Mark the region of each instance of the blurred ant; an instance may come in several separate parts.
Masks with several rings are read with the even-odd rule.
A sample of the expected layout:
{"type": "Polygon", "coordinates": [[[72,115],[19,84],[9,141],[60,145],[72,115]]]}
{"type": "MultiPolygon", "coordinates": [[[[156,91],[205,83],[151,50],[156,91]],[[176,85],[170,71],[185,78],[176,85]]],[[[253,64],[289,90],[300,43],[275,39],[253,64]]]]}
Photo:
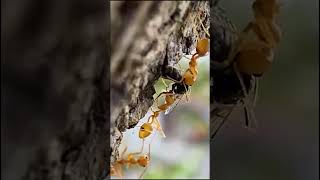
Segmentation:
{"type": "Polygon", "coordinates": [[[127,146],[121,154],[120,159],[115,162],[110,168],[110,175],[113,176],[117,176],[123,179],[122,167],[123,165],[127,165],[127,167],[133,165],[137,165],[145,168],[139,177],[140,180],[146,171],[149,163],[151,159],[150,152],[151,142],[149,145],[149,149],[148,154],[137,156],[138,155],[142,153],[143,149],[142,148],[139,152],[133,153],[129,153],[126,158],[123,158],[124,155],[127,150],[127,146]]]}
{"type": "Polygon", "coordinates": [[[255,19],[249,23],[239,35],[239,38],[232,49],[227,60],[220,63],[218,62],[213,62],[214,68],[219,69],[225,69],[231,65],[239,81],[244,97],[241,101],[244,105],[245,116],[246,120],[246,126],[248,126],[249,113],[255,122],[255,127],[257,125],[253,109],[257,98],[258,78],[268,71],[272,63],[274,56],[274,49],[280,41],[281,37],[281,32],[279,27],[276,23],[276,18],[280,10],[280,3],[276,0],[257,0],[253,3],[252,7],[255,19]],[[248,82],[254,86],[249,90],[248,82]]]}

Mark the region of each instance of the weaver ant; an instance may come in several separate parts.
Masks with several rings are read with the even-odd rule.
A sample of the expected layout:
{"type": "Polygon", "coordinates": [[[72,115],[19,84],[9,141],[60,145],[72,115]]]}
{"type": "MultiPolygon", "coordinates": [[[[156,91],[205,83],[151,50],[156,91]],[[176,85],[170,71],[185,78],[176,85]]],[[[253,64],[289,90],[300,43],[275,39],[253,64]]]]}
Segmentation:
{"type": "Polygon", "coordinates": [[[166,111],[168,114],[167,110],[172,106],[176,99],[180,98],[180,97],[176,95],[180,95],[184,94],[188,89],[188,86],[179,83],[175,83],[173,84],[172,85],[172,89],[168,91],[160,93],[155,99],[157,103],[157,108],[160,109],[156,111],[152,110],[152,114],[149,118],[148,121],[141,126],[139,132],[139,138],[143,139],[147,137],[152,133],[153,129],[154,125],[156,129],[156,130],[160,131],[163,137],[165,137],[165,135],[161,127],[158,117],[159,116],[161,112],[166,111]],[[163,95],[165,95],[165,102],[159,106],[158,102],[158,98],[163,95]]]}
{"type": "MultiPolygon", "coordinates": [[[[190,60],[189,63],[189,67],[182,76],[176,68],[169,66],[165,67],[163,71],[163,77],[172,81],[175,82],[172,86],[172,88],[170,91],[164,92],[159,95],[164,94],[173,96],[174,94],[178,94],[182,95],[187,93],[190,88],[194,83],[197,79],[198,72],[197,65],[197,59],[207,54],[209,47],[209,42],[206,38],[199,40],[197,43],[196,49],[196,53],[192,55],[192,59],[186,58],[190,60]]],[[[186,96],[186,97],[188,101],[188,96],[186,96]]],[[[168,87],[165,83],[166,87],[168,87]]]]}
{"type": "MultiPolygon", "coordinates": [[[[227,59],[222,62],[213,61],[213,67],[215,75],[223,74],[224,79],[237,77],[239,83],[233,87],[239,87],[240,84],[243,98],[240,101],[244,104],[244,108],[247,128],[249,125],[249,113],[257,126],[256,121],[254,116],[253,107],[255,104],[257,96],[258,82],[258,77],[261,77],[264,73],[268,71],[272,63],[274,55],[274,49],[280,41],[281,37],[280,29],[276,23],[276,18],[279,13],[280,6],[277,0],[257,0],[253,3],[252,7],[255,19],[248,24],[238,36],[239,37],[227,59]],[[228,74],[227,77],[225,72],[230,66],[233,72],[228,74]]],[[[231,85],[225,85],[217,80],[217,76],[214,77],[216,88],[220,85],[219,89],[227,89],[224,87],[228,87],[231,85]]],[[[221,124],[223,124],[229,114],[228,112],[221,124]]],[[[216,133],[215,131],[211,137],[212,140],[216,133]]],[[[238,103],[238,98],[235,98],[236,104],[238,103]]],[[[229,92],[238,92],[236,89],[229,92]]],[[[220,100],[216,95],[216,99],[220,100]]],[[[229,102],[224,100],[223,100],[225,102],[229,102]]]]}
{"type": "Polygon", "coordinates": [[[110,175],[113,176],[117,176],[121,178],[121,179],[123,178],[122,167],[123,165],[127,165],[127,167],[133,165],[137,165],[141,167],[144,167],[144,169],[139,177],[140,180],[146,171],[149,163],[151,159],[150,152],[151,142],[149,145],[149,149],[148,153],[143,155],[137,156],[138,155],[142,153],[143,150],[143,146],[142,148],[139,152],[133,153],[129,153],[126,158],[123,158],[124,155],[127,150],[127,147],[125,148],[121,154],[120,159],[115,162],[110,168],[110,175]]]}

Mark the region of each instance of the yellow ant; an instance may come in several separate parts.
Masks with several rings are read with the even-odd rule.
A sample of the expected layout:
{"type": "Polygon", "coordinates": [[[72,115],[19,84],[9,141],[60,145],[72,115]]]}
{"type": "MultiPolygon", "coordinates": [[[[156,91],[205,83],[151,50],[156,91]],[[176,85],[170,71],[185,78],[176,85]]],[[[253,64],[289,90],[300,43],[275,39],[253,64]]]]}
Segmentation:
{"type": "Polygon", "coordinates": [[[235,48],[229,57],[229,61],[235,61],[237,69],[241,72],[247,74],[256,76],[260,76],[267,71],[270,67],[273,60],[273,53],[274,49],[280,41],[281,37],[281,32],[279,27],[276,23],[276,18],[279,13],[280,6],[277,0],[257,0],[253,3],[252,8],[254,12],[255,19],[247,25],[239,36],[239,40],[237,43],[235,48]],[[253,32],[255,37],[250,36],[249,32],[253,32]]]}
{"type": "MultiPolygon", "coordinates": [[[[235,63],[234,66],[235,71],[238,77],[243,90],[245,96],[244,103],[247,108],[250,112],[254,121],[256,121],[254,115],[252,111],[252,107],[247,107],[250,105],[247,101],[248,95],[242,77],[240,73],[244,73],[250,75],[257,76],[259,77],[269,69],[272,63],[274,55],[273,53],[274,49],[279,42],[281,38],[281,34],[280,29],[276,23],[276,18],[279,13],[280,5],[277,0],[257,0],[253,3],[252,8],[254,12],[255,20],[249,23],[244,29],[240,35],[238,45],[236,49],[233,53],[230,58],[234,58],[235,63]],[[253,34],[254,32],[255,38],[250,37],[249,34],[252,30],[253,34]]],[[[257,90],[255,94],[256,97],[257,90]]]]}
{"type": "Polygon", "coordinates": [[[281,31],[279,27],[276,22],[276,18],[280,11],[280,5],[278,0],[257,0],[253,3],[252,7],[254,14],[254,18],[244,29],[239,35],[239,38],[236,43],[235,43],[227,60],[226,60],[221,63],[215,63],[215,68],[219,67],[222,69],[232,64],[235,72],[240,82],[244,96],[243,101],[245,107],[246,123],[248,125],[247,118],[248,109],[250,114],[256,125],[256,120],[254,116],[252,104],[253,105],[254,107],[257,95],[258,81],[257,77],[261,76],[270,69],[274,56],[274,48],[279,44],[281,37],[281,31]],[[253,77],[254,82],[255,86],[253,94],[254,95],[252,103],[248,102],[249,95],[243,80],[243,74],[249,75],[253,77]]]}
{"type": "Polygon", "coordinates": [[[192,55],[192,59],[191,57],[189,64],[189,67],[185,72],[181,81],[179,82],[190,86],[192,86],[193,85],[197,78],[198,71],[197,66],[197,59],[207,54],[209,46],[209,42],[208,39],[205,38],[200,40],[197,43],[196,49],[196,53],[192,55]]]}
{"type": "MultiPolygon", "coordinates": [[[[165,135],[161,127],[160,123],[158,119],[159,114],[163,111],[166,111],[168,107],[169,107],[174,103],[175,99],[174,93],[171,91],[167,91],[169,92],[163,92],[158,95],[155,99],[155,102],[156,100],[158,106],[156,107],[160,110],[156,111],[153,111],[152,109],[152,114],[149,118],[148,121],[141,126],[139,132],[139,138],[143,139],[147,137],[152,133],[153,129],[153,125],[155,125],[155,128],[159,131],[160,131],[163,137],[165,137],[165,135]],[[159,105],[158,102],[158,98],[165,93],[165,100],[164,104],[159,105]]],[[[144,141],[143,142],[144,144],[144,141]]]]}
{"type": "Polygon", "coordinates": [[[125,165],[129,166],[133,165],[137,165],[141,167],[144,167],[144,169],[140,176],[139,177],[140,180],[146,171],[149,163],[151,159],[150,152],[151,142],[149,145],[149,149],[148,154],[146,154],[138,156],[137,155],[141,154],[143,150],[143,147],[139,152],[133,153],[129,153],[126,158],[123,158],[124,155],[127,150],[127,147],[125,148],[121,154],[120,159],[115,162],[110,168],[110,175],[113,176],[117,176],[123,179],[122,166],[125,165]]]}
{"type": "MultiPolygon", "coordinates": [[[[153,131],[153,125],[155,125],[156,129],[161,132],[162,136],[165,137],[165,135],[161,127],[158,117],[161,112],[166,111],[168,112],[169,107],[171,107],[173,103],[174,104],[177,99],[182,99],[176,96],[177,95],[185,94],[188,90],[190,85],[191,87],[195,81],[196,81],[198,72],[197,67],[197,61],[196,63],[197,58],[198,58],[207,54],[209,46],[209,41],[205,38],[198,41],[197,44],[196,48],[196,52],[192,57],[189,63],[189,67],[186,71],[182,77],[182,79],[176,80],[176,78],[175,80],[176,74],[170,74],[172,75],[167,77],[175,82],[172,86],[171,90],[160,93],[155,99],[157,103],[157,108],[160,110],[156,111],[151,111],[154,113],[149,117],[148,121],[141,126],[139,132],[139,138],[143,139],[143,143],[142,148],[144,145],[144,139],[150,135],[153,131]],[[163,95],[165,95],[165,100],[164,104],[159,105],[158,102],[158,98],[163,95]]],[[[206,32],[207,33],[209,37],[209,35],[206,30],[206,32]]],[[[204,27],[202,23],[201,23],[203,27],[204,27]]],[[[164,84],[167,86],[165,83],[164,84]]]]}

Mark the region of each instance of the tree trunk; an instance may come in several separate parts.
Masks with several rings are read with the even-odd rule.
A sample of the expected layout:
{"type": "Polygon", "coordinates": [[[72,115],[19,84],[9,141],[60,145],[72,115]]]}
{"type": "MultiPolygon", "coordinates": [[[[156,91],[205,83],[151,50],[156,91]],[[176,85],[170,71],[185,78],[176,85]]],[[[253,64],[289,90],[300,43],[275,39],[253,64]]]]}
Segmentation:
{"type": "MultiPolygon", "coordinates": [[[[212,55],[223,56],[229,51],[232,39],[224,37],[225,32],[232,32],[232,26],[220,10],[213,6],[216,1],[200,1],[179,1],[111,2],[111,12],[110,33],[108,27],[108,13],[109,5],[107,1],[94,1],[72,0],[59,2],[53,1],[44,2],[25,0],[20,5],[5,12],[7,21],[2,32],[2,43],[6,48],[1,67],[6,66],[2,71],[6,76],[2,82],[7,85],[2,94],[6,108],[1,108],[6,120],[5,127],[7,137],[2,138],[2,144],[7,146],[1,154],[7,165],[17,153],[25,158],[17,159],[12,164],[22,163],[18,171],[13,164],[3,167],[7,172],[2,176],[6,179],[17,179],[24,173],[23,179],[53,180],[58,179],[105,179],[109,173],[109,157],[112,163],[119,155],[118,148],[121,142],[122,134],[126,129],[133,128],[144,115],[152,104],[155,91],[153,86],[162,74],[162,69],[166,64],[175,65],[183,54],[191,54],[198,39],[206,36],[205,29],[210,27],[212,55]],[[23,154],[13,150],[25,148],[23,154]],[[209,23],[210,13],[213,17],[209,23]],[[25,128],[20,126],[25,122],[25,128]],[[11,16],[15,12],[22,12],[11,16]]],[[[8,2],[6,7],[13,7],[8,2]]]]}
{"type": "Polygon", "coordinates": [[[177,2],[171,1],[154,2],[150,1],[144,2],[134,2],[130,3],[116,2],[111,3],[113,11],[111,15],[112,24],[111,35],[112,48],[111,65],[111,132],[112,163],[118,156],[118,148],[121,142],[122,136],[122,132],[129,128],[133,128],[146,113],[153,102],[153,95],[155,94],[154,85],[162,74],[163,66],[168,64],[175,65],[182,56],[182,54],[191,54],[191,50],[195,49],[195,45],[197,40],[206,36],[205,31],[201,24],[202,22],[205,28],[209,28],[210,23],[209,21],[210,11],[209,2],[204,1],[202,2],[181,1],[177,2]],[[123,9],[130,8],[130,12],[123,9]]]}

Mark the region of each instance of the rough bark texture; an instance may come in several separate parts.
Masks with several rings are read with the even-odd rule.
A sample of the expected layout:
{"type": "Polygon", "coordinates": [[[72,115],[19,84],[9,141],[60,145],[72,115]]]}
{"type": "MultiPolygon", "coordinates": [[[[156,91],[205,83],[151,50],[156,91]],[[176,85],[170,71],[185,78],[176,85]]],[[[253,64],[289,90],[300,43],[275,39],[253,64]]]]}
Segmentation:
{"type": "Polygon", "coordinates": [[[211,16],[221,18],[210,22],[209,1],[185,2],[164,1],[126,2],[112,2],[111,15],[111,32],[108,31],[108,1],[85,1],[81,0],[51,1],[24,0],[17,5],[13,2],[4,2],[2,28],[1,55],[1,69],[5,76],[2,80],[2,112],[1,128],[5,134],[1,139],[6,148],[1,150],[3,178],[8,179],[19,179],[23,173],[26,180],[80,179],[104,179],[108,174],[110,164],[108,160],[111,155],[111,163],[118,157],[118,148],[121,142],[122,134],[126,129],[134,127],[153,103],[154,85],[161,75],[164,64],[174,65],[183,53],[190,54],[195,47],[196,40],[205,36],[200,20],[206,28],[210,27],[210,34],[216,33],[211,39],[211,48],[221,54],[228,52],[225,33],[231,29],[226,20],[219,10],[211,7],[211,16]],[[108,47],[108,33],[111,33],[110,47],[108,47]],[[111,48],[111,62],[107,61],[111,48]],[[14,156],[24,156],[14,160],[14,156]],[[221,39],[215,42],[212,38],[221,39]],[[23,148],[23,152],[16,151],[23,148]],[[110,78],[112,84],[108,84],[110,78]]]}
{"type": "Polygon", "coordinates": [[[153,97],[155,91],[153,86],[162,74],[161,70],[164,65],[169,64],[174,65],[181,58],[182,54],[191,54],[191,50],[195,49],[196,40],[206,36],[201,23],[208,29],[210,24],[209,19],[210,13],[209,2],[204,1],[200,2],[182,1],[178,2],[171,1],[163,2],[153,2],[149,1],[145,2],[132,3],[112,2],[114,12],[111,13],[112,25],[112,37],[111,77],[111,133],[112,163],[118,156],[118,148],[121,142],[122,136],[122,132],[129,128],[133,128],[146,113],[153,102],[153,97]],[[121,10],[125,9],[126,7],[130,7],[130,12],[121,10]]]}

